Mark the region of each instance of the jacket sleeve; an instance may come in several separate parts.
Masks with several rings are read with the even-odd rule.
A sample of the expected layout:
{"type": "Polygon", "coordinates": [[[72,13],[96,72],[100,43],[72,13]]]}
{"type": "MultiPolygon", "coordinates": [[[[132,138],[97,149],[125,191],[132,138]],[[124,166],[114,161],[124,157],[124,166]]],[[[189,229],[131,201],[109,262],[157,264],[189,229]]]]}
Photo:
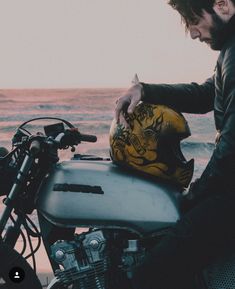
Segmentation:
{"type": "Polygon", "coordinates": [[[235,193],[235,184],[234,180],[235,176],[235,44],[233,47],[229,49],[225,52],[221,67],[222,89],[222,93],[224,101],[224,114],[220,140],[216,147],[210,160],[200,179],[199,180],[201,184],[202,191],[215,192],[216,190],[222,192],[226,191],[235,193]]]}
{"type": "Polygon", "coordinates": [[[170,84],[172,85],[164,84],[151,84],[141,83],[143,86],[143,101],[146,102],[156,104],[162,104],[167,105],[176,109],[181,112],[190,113],[205,113],[213,110],[215,93],[214,81],[214,77],[210,77],[212,78],[207,79],[204,83],[200,85],[196,83],[186,84],[170,84]]]}

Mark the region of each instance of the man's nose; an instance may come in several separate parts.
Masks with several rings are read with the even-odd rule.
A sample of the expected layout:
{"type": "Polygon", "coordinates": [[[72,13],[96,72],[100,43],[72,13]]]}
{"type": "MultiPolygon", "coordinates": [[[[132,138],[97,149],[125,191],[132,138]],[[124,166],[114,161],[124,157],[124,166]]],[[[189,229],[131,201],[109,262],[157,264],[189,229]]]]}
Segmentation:
{"type": "Polygon", "coordinates": [[[195,39],[200,37],[200,34],[199,30],[194,27],[189,27],[189,29],[190,35],[192,39],[195,39]]]}

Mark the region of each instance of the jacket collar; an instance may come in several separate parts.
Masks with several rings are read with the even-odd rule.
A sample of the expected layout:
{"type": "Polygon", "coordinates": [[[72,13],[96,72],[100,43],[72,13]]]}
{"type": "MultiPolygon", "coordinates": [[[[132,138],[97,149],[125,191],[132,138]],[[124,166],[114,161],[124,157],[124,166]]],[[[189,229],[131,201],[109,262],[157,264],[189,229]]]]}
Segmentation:
{"type": "Polygon", "coordinates": [[[219,49],[217,50],[221,50],[228,41],[235,36],[235,16],[234,14],[226,25],[225,25],[220,34],[219,41],[219,49]]]}

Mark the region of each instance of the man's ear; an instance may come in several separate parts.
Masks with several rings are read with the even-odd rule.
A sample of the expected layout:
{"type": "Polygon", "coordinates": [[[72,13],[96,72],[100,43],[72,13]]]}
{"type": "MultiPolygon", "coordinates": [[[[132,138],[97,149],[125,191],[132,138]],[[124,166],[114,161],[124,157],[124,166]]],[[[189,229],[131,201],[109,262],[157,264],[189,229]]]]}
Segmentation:
{"type": "Polygon", "coordinates": [[[231,5],[230,0],[216,0],[213,7],[216,12],[221,15],[225,15],[229,14],[230,6],[231,5]]]}

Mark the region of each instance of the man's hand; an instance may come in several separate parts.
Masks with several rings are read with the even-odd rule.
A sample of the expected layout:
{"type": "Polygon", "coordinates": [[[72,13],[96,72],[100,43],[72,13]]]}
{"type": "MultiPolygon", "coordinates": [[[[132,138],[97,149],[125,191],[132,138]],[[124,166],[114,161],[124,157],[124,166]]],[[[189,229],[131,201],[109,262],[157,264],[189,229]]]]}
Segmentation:
{"type": "Polygon", "coordinates": [[[125,114],[127,113],[132,114],[137,104],[142,100],[143,92],[143,88],[142,84],[138,83],[137,83],[127,90],[125,94],[118,99],[116,103],[115,116],[115,118],[117,122],[122,124],[126,127],[128,127],[128,124],[125,118],[125,114]]]}
{"type": "Polygon", "coordinates": [[[191,183],[187,192],[183,197],[182,207],[181,208],[183,212],[187,212],[199,203],[209,195],[209,191],[204,180],[203,182],[201,178],[196,178],[195,181],[191,183]]]}
{"type": "Polygon", "coordinates": [[[191,183],[189,189],[184,192],[181,204],[181,211],[184,213],[188,212],[190,210],[194,207],[196,202],[195,200],[197,199],[196,195],[197,195],[194,190],[194,189],[197,185],[198,179],[196,179],[196,181],[191,183]]]}

